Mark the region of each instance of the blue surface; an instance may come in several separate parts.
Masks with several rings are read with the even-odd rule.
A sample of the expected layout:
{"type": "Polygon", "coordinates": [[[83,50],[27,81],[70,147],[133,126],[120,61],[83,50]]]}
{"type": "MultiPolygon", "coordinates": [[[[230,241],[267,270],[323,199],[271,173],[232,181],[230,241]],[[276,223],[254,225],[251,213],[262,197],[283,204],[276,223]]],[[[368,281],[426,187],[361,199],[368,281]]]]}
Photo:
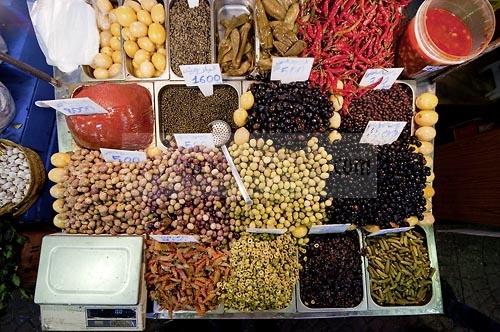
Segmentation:
{"type": "MultiPolygon", "coordinates": [[[[57,139],[55,123],[55,112],[51,109],[43,109],[34,105],[35,100],[54,99],[54,88],[47,83],[32,77],[3,62],[0,66],[0,80],[10,91],[15,101],[17,113],[12,123],[4,132],[0,134],[0,138],[8,139],[27,147],[37,152],[43,160],[46,170],[50,169],[50,155],[57,151],[57,139]]],[[[46,64],[45,58],[38,45],[28,12],[26,0],[0,0],[0,33],[6,42],[9,50],[10,55],[39,69],[51,74],[53,68],[46,64]]],[[[49,184],[47,180],[42,194],[36,203],[20,219],[20,223],[43,223],[50,222],[54,216],[51,206],[53,200],[49,194],[49,184]]]]}

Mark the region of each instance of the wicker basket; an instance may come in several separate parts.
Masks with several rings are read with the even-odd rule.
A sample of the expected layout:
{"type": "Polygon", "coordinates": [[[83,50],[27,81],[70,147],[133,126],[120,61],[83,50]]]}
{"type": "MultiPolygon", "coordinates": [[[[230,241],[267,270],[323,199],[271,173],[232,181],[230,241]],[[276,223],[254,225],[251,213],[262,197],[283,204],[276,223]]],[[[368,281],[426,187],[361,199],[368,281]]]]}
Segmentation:
{"type": "Polygon", "coordinates": [[[30,149],[17,144],[8,140],[0,139],[0,150],[6,146],[16,147],[24,153],[27,159],[31,175],[29,189],[22,201],[17,204],[10,203],[0,207],[0,216],[7,214],[14,217],[18,217],[27,211],[37,199],[41,192],[46,179],[45,170],[42,161],[36,152],[30,149]]]}

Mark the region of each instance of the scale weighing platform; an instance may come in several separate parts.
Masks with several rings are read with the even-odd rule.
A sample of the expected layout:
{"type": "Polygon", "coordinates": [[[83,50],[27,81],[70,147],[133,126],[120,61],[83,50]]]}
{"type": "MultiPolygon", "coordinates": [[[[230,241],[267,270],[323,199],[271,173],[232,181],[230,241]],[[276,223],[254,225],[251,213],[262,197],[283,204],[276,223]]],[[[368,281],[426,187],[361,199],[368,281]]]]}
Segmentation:
{"type": "Polygon", "coordinates": [[[94,236],[57,234],[47,236],[43,239],[34,302],[40,305],[42,330],[63,331],[106,330],[110,331],[131,330],[141,331],[145,328],[147,293],[144,280],[143,247],[143,238],[139,236],[94,236]]]}

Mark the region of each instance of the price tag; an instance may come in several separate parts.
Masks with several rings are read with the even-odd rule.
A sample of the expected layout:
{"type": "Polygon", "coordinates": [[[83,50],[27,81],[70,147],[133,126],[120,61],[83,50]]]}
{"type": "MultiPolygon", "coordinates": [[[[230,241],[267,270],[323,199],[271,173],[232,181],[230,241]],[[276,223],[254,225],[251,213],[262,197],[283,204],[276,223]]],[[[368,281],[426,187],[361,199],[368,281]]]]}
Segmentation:
{"type": "Polygon", "coordinates": [[[249,233],[264,234],[276,234],[280,235],[286,233],[286,229],[268,228],[259,228],[249,227],[245,230],[249,233]]]}
{"type": "Polygon", "coordinates": [[[213,85],[218,84],[222,84],[222,76],[220,66],[219,64],[200,64],[198,65],[181,65],[180,67],[186,86],[198,86],[204,95],[205,96],[209,96],[213,95],[213,85]]]}
{"type": "Polygon", "coordinates": [[[271,80],[278,80],[284,83],[288,83],[298,81],[308,81],[312,67],[315,58],[282,57],[273,57],[272,59],[271,80]]]}
{"type": "Polygon", "coordinates": [[[412,226],[410,227],[404,227],[388,229],[384,229],[376,232],[371,233],[366,237],[370,237],[387,234],[391,234],[405,232],[409,230],[415,228],[412,226]]]}
{"type": "Polygon", "coordinates": [[[76,98],[64,99],[48,100],[36,101],[35,103],[38,107],[53,108],[67,116],[81,115],[104,114],[108,114],[108,111],[98,104],[93,101],[90,98],[87,97],[83,98],[76,98]]]}
{"type": "Polygon", "coordinates": [[[387,121],[369,121],[369,122],[360,140],[360,143],[365,143],[369,144],[378,145],[390,144],[397,140],[405,126],[407,122],[387,121]]]}
{"type": "Polygon", "coordinates": [[[188,4],[189,8],[194,8],[199,6],[199,0],[188,0],[188,4]]]}
{"type": "Polygon", "coordinates": [[[352,228],[352,224],[332,224],[328,225],[315,225],[310,228],[309,233],[310,234],[322,234],[339,233],[343,233],[352,228]]]}
{"type": "Polygon", "coordinates": [[[146,153],[141,151],[136,151],[122,150],[112,149],[100,148],[101,153],[103,158],[106,162],[111,162],[118,161],[124,163],[136,163],[145,162],[147,159],[146,153]]]}
{"type": "Polygon", "coordinates": [[[174,134],[175,139],[178,147],[182,147],[189,148],[196,146],[204,146],[208,148],[213,148],[215,147],[212,133],[198,133],[196,134],[174,134]]]}
{"type": "Polygon", "coordinates": [[[421,70],[427,72],[432,72],[440,70],[445,68],[448,66],[426,66],[421,70]]]}
{"type": "Polygon", "coordinates": [[[181,243],[194,242],[198,242],[198,237],[194,235],[151,235],[149,236],[155,240],[155,241],[165,243],[181,243]]]}
{"type": "Polygon", "coordinates": [[[382,68],[378,69],[369,69],[366,71],[359,84],[362,88],[364,86],[368,86],[373,84],[380,80],[382,81],[378,85],[373,88],[377,90],[380,89],[390,89],[397,79],[402,72],[404,68],[382,68]]]}

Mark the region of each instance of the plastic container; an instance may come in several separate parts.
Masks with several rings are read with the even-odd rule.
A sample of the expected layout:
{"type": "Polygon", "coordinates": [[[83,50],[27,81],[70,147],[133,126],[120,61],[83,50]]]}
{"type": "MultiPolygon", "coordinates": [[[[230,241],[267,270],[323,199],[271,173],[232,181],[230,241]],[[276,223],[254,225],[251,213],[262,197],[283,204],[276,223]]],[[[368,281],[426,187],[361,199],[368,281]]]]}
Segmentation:
{"type": "Polygon", "coordinates": [[[16,113],[15,103],[8,89],[0,82],[0,133],[8,126],[13,119],[16,113]]]}
{"type": "Polygon", "coordinates": [[[478,55],[485,49],[492,38],[495,28],[495,18],[493,9],[487,0],[426,0],[419,8],[416,15],[410,22],[401,40],[398,55],[398,62],[400,66],[405,68],[404,73],[407,77],[416,78],[420,73],[429,71],[428,66],[443,66],[460,64],[478,55]],[[456,45],[452,44],[455,37],[456,45]],[[470,45],[465,45],[470,40],[470,45]],[[437,33],[440,33],[440,41],[437,33]]]}

